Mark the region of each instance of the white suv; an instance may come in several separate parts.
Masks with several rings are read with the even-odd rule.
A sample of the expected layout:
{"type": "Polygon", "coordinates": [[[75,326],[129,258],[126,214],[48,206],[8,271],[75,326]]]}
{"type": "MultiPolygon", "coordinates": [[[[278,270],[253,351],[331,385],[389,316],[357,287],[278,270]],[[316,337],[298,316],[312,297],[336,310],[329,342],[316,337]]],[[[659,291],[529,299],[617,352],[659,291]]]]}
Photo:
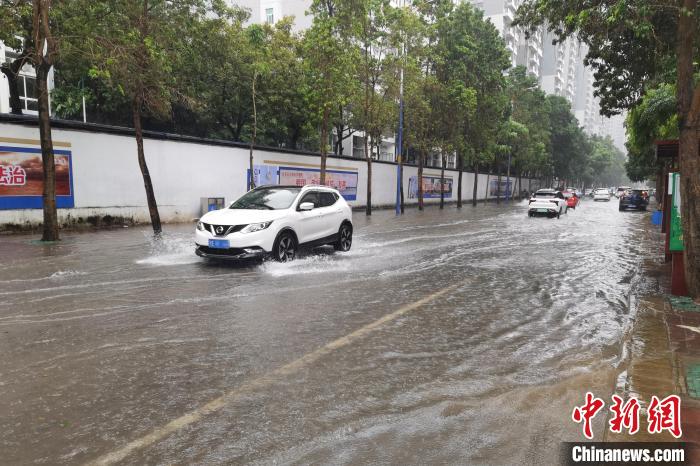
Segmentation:
{"type": "Polygon", "coordinates": [[[347,251],[351,248],[353,230],[351,209],[337,190],[323,186],[275,186],[257,187],[244,195],[227,208],[206,213],[197,223],[195,234],[196,254],[202,257],[224,259],[245,259],[271,255],[274,259],[284,262],[293,260],[299,248],[332,244],[338,251],[347,251]]]}

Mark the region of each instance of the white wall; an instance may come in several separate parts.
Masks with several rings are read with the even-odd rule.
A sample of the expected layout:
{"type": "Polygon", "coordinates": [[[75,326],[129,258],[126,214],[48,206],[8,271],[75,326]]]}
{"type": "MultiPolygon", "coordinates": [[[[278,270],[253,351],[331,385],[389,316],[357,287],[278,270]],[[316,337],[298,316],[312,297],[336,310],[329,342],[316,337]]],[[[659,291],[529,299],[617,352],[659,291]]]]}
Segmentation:
{"type": "MultiPolygon", "coordinates": [[[[200,197],[224,197],[230,203],[246,191],[246,171],[248,164],[248,150],[244,148],[168,140],[146,138],[144,148],[162,218],[165,222],[190,221],[200,215],[200,197]]],[[[135,140],[133,136],[54,128],[52,137],[55,142],[71,143],[75,208],[59,210],[61,218],[97,215],[118,215],[132,218],[136,221],[148,221],[144,186],[137,161],[135,140]]],[[[373,206],[385,206],[394,205],[396,188],[396,165],[374,162],[373,167],[373,206]]],[[[286,164],[319,167],[319,156],[271,151],[255,150],[255,164],[286,164]]],[[[328,157],[328,169],[358,170],[358,200],[350,202],[354,206],[363,206],[366,201],[366,161],[328,157]]],[[[38,146],[38,129],[34,127],[0,122],[0,145],[6,145],[4,138],[27,139],[26,144],[14,143],[10,145],[38,146]]],[[[11,223],[40,222],[42,217],[41,209],[26,210],[0,210],[0,224],[11,223]]],[[[408,199],[409,177],[417,175],[417,167],[405,166],[403,175],[406,203],[416,203],[417,199],[408,199]]],[[[463,173],[463,200],[470,200],[472,196],[473,173],[463,173]]],[[[458,172],[446,169],[446,175],[454,178],[452,201],[456,201],[458,172]]],[[[486,193],[486,175],[480,175],[478,198],[483,199],[486,193]]],[[[425,168],[424,175],[440,176],[440,169],[425,168]]],[[[439,202],[439,199],[424,199],[427,204],[439,202]]]]}

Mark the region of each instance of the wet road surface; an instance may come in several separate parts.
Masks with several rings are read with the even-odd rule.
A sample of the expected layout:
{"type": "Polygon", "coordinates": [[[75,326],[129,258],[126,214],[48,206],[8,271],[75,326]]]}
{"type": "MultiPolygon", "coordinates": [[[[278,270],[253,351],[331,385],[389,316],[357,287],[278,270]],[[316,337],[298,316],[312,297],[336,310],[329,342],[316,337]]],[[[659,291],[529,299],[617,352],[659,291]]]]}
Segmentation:
{"type": "Polygon", "coordinates": [[[410,210],[399,219],[391,211],[378,211],[370,219],[357,211],[353,249],[344,255],[323,247],[288,264],[210,264],[193,255],[192,225],[168,226],[162,239],[154,240],[147,227],[67,235],[58,245],[40,245],[27,236],[0,237],[0,352],[0,464],[80,464],[98,461],[131,464],[543,464],[556,462],[560,440],[581,440],[580,426],[570,420],[571,407],[581,403],[586,389],[608,398],[625,356],[621,342],[631,326],[635,305],[629,301],[644,257],[659,248],[650,238],[648,213],[617,212],[617,202],[600,203],[584,200],[579,208],[559,219],[527,218],[525,205],[410,210]]]}

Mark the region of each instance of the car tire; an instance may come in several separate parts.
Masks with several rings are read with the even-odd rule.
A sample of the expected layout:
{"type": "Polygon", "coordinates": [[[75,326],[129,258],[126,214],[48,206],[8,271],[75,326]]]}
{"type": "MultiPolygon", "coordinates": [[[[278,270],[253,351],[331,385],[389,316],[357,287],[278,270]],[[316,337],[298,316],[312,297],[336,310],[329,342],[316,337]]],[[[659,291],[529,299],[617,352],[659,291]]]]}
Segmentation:
{"type": "Polygon", "coordinates": [[[273,247],[273,258],[279,262],[289,262],[295,259],[297,247],[296,240],[293,234],[288,231],[284,231],[278,235],[273,247]]]}
{"type": "Polygon", "coordinates": [[[621,211],[625,210],[623,209],[625,208],[621,205],[620,204],[618,210],[621,211]]]}
{"type": "Polygon", "coordinates": [[[333,245],[336,251],[346,252],[350,250],[352,245],[352,235],[353,231],[352,226],[347,223],[343,223],[340,228],[338,234],[338,239],[333,245]]]}

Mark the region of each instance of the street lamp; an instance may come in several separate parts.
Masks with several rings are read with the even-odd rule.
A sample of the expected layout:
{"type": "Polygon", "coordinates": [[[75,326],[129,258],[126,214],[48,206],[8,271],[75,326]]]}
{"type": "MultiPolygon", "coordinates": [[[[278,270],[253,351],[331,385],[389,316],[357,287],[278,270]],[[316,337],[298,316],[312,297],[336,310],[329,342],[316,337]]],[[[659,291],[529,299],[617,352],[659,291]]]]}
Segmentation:
{"type": "MultiPolygon", "coordinates": [[[[395,143],[396,145],[395,149],[397,168],[397,183],[395,209],[396,216],[401,214],[401,202],[402,180],[402,156],[404,113],[404,63],[402,62],[400,73],[399,115],[399,121],[397,135],[395,143]]],[[[402,40],[402,59],[405,58],[405,44],[402,40]]],[[[402,5],[401,6],[405,8],[405,0],[402,0],[402,5]]]]}

